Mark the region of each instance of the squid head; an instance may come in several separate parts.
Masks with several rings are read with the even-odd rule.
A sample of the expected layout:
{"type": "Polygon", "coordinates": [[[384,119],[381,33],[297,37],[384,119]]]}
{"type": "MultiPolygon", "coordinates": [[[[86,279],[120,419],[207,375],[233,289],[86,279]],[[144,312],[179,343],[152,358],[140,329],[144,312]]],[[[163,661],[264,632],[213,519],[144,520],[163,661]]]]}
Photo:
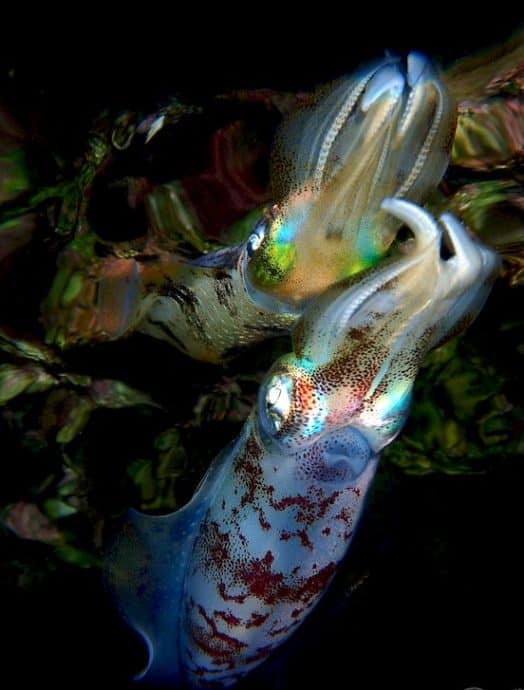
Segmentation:
{"type": "Polygon", "coordinates": [[[456,121],[455,108],[436,72],[427,58],[417,53],[410,53],[404,66],[398,58],[388,57],[319,91],[315,102],[304,107],[282,125],[273,149],[272,174],[274,198],[278,201],[252,238],[255,250],[248,268],[248,282],[257,299],[264,303],[263,297],[277,299],[293,307],[299,306],[331,285],[376,263],[387,251],[399,227],[399,220],[380,206],[385,197],[405,198],[414,202],[421,202],[436,188],[447,166],[456,121]]]}

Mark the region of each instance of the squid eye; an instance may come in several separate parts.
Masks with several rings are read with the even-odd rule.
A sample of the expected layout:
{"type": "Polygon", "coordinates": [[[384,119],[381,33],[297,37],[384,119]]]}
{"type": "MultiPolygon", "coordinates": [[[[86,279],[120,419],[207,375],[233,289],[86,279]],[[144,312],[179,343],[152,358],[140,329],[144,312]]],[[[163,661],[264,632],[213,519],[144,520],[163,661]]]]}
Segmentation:
{"type": "Polygon", "coordinates": [[[278,432],[290,414],[292,398],[292,380],[286,376],[278,375],[269,381],[263,401],[263,419],[268,431],[274,433],[278,432]]]}
{"type": "Polygon", "coordinates": [[[247,241],[247,252],[249,257],[253,256],[254,252],[260,247],[263,241],[265,236],[267,220],[266,218],[262,218],[262,219],[258,221],[253,230],[247,241]]]}

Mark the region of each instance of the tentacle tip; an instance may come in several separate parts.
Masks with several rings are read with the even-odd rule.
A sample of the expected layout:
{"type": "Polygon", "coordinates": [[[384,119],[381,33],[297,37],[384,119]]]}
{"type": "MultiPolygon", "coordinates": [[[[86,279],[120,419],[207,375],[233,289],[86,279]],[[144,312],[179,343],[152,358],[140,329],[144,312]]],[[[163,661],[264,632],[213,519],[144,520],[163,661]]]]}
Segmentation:
{"type": "Polygon", "coordinates": [[[399,220],[405,223],[414,233],[417,243],[422,242],[421,246],[425,246],[429,244],[434,243],[440,239],[442,232],[432,215],[424,209],[416,204],[406,200],[396,197],[386,197],[381,204],[381,209],[392,215],[399,220]]]}
{"type": "Polygon", "coordinates": [[[427,57],[422,53],[418,51],[411,51],[407,57],[407,79],[409,86],[413,88],[423,77],[426,74],[431,70],[431,63],[427,57]]]}
{"type": "Polygon", "coordinates": [[[394,215],[397,210],[406,206],[410,206],[409,202],[404,201],[404,200],[392,197],[387,197],[382,200],[380,207],[383,210],[394,215]]]}

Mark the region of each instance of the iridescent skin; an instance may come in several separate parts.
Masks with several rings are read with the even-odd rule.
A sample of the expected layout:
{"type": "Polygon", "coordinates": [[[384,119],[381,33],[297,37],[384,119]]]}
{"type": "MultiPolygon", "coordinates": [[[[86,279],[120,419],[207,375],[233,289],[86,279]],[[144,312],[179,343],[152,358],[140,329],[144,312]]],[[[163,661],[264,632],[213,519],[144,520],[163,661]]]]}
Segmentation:
{"type": "Polygon", "coordinates": [[[238,439],[217,457],[189,505],[171,515],[155,518],[132,512],[108,556],[107,571],[109,582],[128,621],[144,639],[149,649],[149,663],[142,676],[148,681],[192,688],[229,686],[258,665],[298,627],[323,594],[346,553],[376,469],[380,450],[396,437],[407,417],[413,384],[423,355],[433,346],[464,328],[481,309],[500,263],[495,253],[474,240],[452,215],[441,217],[442,229],[428,213],[408,202],[389,198],[381,208],[410,227],[415,237],[408,252],[353,280],[346,280],[331,288],[308,308],[293,331],[293,353],[279,359],[262,384],[257,402],[238,439]],[[443,236],[453,253],[446,261],[439,256],[443,236]]]}
{"type": "Polygon", "coordinates": [[[384,197],[405,198],[419,204],[438,186],[448,164],[456,117],[453,103],[428,59],[417,53],[409,53],[405,67],[398,58],[387,58],[368,68],[338,81],[319,92],[315,101],[304,107],[283,124],[277,136],[272,155],[272,185],[277,203],[268,222],[264,239],[248,267],[248,277],[251,287],[293,307],[299,307],[331,285],[377,263],[386,253],[399,227],[399,221],[380,208],[384,197]]]}
{"type": "Polygon", "coordinates": [[[387,252],[400,222],[380,210],[380,200],[389,195],[420,202],[437,187],[446,167],[455,124],[455,109],[427,58],[412,52],[403,68],[399,59],[388,57],[323,89],[312,105],[291,116],[283,125],[275,142],[272,164],[272,184],[277,205],[265,213],[246,243],[210,253],[192,262],[162,247],[157,236],[138,257],[103,258],[66,276],[75,259],[66,255],[59,261],[65,272],[58,275],[43,311],[48,340],[63,347],[93,340],[114,340],[136,329],[169,342],[194,358],[219,363],[242,349],[273,335],[288,331],[310,300],[336,282],[376,263],[387,252]]]}
{"type": "Polygon", "coordinates": [[[435,189],[445,170],[454,129],[455,110],[427,57],[411,52],[403,69],[399,59],[387,58],[324,89],[313,104],[295,114],[281,128],[274,145],[272,165],[273,189],[281,202],[263,216],[244,246],[210,254],[203,259],[180,266],[170,282],[167,275],[158,284],[170,284],[167,294],[149,298],[151,304],[137,329],[171,342],[195,358],[218,362],[262,339],[289,329],[310,300],[333,284],[378,262],[387,251],[401,223],[380,208],[380,201],[389,194],[419,202],[435,189]],[[169,291],[180,285],[191,304],[178,296],[174,300],[169,291]]]}

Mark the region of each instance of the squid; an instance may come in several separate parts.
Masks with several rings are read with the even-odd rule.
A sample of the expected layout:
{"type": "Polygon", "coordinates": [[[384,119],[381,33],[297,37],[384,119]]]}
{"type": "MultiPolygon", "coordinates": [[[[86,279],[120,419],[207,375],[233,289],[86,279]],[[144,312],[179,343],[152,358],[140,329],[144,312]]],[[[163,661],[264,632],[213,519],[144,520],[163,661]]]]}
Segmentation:
{"type": "Polygon", "coordinates": [[[397,198],[386,198],[379,206],[392,225],[406,224],[413,236],[402,250],[374,268],[336,283],[310,302],[292,329],[292,352],[278,359],[262,382],[256,404],[237,439],[218,454],[189,504],[169,516],[149,516],[131,511],[107,552],[106,579],[122,614],[147,645],[149,661],[140,677],[149,682],[183,688],[230,687],[261,663],[294,632],[319,601],[347,553],[378,464],[380,451],[397,437],[408,415],[415,379],[425,352],[465,329],[482,308],[501,263],[496,253],[473,238],[454,216],[445,213],[438,221],[416,204],[397,198]]]}
{"type": "Polygon", "coordinates": [[[374,265],[387,254],[399,226],[398,220],[381,209],[381,201],[389,195],[421,204],[435,190],[448,164],[456,118],[456,108],[429,59],[417,53],[410,53],[404,64],[398,57],[386,57],[325,87],[281,125],[274,142],[271,165],[271,182],[274,204],[267,208],[245,242],[189,260],[155,246],[142,256],[105,259],[94,267],[88,280],[81,280],[85,268],[66,252],[58,263],[65,269],[59,272],[42,313],[49,343],[67,346],[95,340],[113,340],[136,330],[166,341],[195,359],[217,363],[226,361],[249,346],[266,338],[288,332],[311,300],[339,281],[374,265]]]}

